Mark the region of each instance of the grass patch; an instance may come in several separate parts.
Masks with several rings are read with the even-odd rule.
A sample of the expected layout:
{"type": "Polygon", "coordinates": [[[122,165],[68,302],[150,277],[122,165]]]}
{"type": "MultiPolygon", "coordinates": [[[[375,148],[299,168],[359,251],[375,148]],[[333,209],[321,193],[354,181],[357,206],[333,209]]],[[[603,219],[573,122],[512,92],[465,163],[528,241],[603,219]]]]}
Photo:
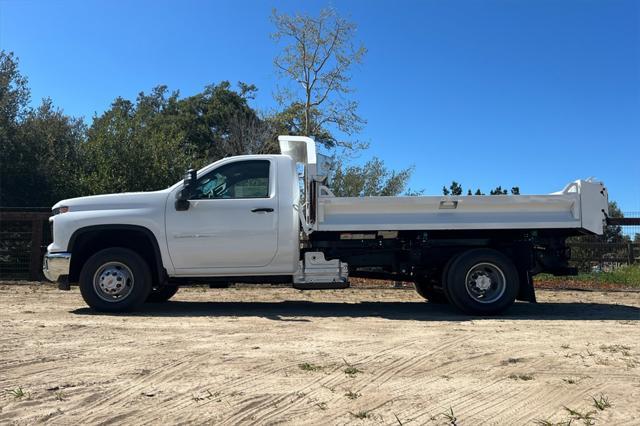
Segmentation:
{"type": "Polygon", "coordinates": [[[534,419],[534,424],[540,426],[570,426],[572,422],[572,420],[563,421],[557,422],[553,422],[548,420],[542,419],[536,419],[535,421],[534,419]]]}
{"type": "Polygon", "coordinates": [[[570,415],[573,420],[582,420],[584,425],[590,426],[595,424],[595,420],[594,416],[596,413],[596,411],[591,411],[584,413],[572,409],[568,407],[564,406],[565,411],[570,415]]]}
{"type": "Polygon", "coordinates": [[[351,366],[344,368],[344,373],[352,377],[359,373],[362,373],[362,370],[357,369],[356,367],[351,366]]]}
{"type": "Polygon", "coordinates": [[[529,381],[534,379],[534,376],[530,374],[512,374],[507,377],[513,380],[518,380],[529,381]]]}
{"type": "Polygon", "coordinates": [[[345,374],[346,374],[351,377],[354,377],[356,374],[364,372],[360,370],[343,358],[343,361],[346,366],[347,367],[343,370],[345,374]]]}
{"type": "Polygon", "coordinates": [[[522,358],[509,358],[506,360],[502,361],[502,365],[505,365],[514,364],[518,363],[522,361],[522,358]]]}
{"type": "Polygon", "coordinates": [[[626,356],[630,356],[630,352],[629,352],[631,348],[629,346],[623,345],[613,344],[615,345],[601,345],[600,348],[603,352],[616,353],[621,353],[626,356]]]}
{"type": "Polygon", "coordinates": [[[594,407],[600,411],[604,411],[606,409],[611,407],[611,404],[607,396],[603,394],[601,394],[598,398],[592,397],[592,398],[594,402],[594,407]]]}
{"type": "Polygon", "coordinates": [[[322,370],[324,368],[321,366],[305,362],[298,365],[299,368],[304,371],[311,371],[313,372],[322,370]]]}
{"type": "Polygon", "coordinates": [[[18,388],[7,390],[7,393],[12,396],[16,399],[18,399],[29,396],[29,393],[24,391],[21,387],[16,387],[18,388]]]}
{"type": "Polygon", "coordinates": [[[440,414],[443,416],[447,419],[450,425],[455,426],[457,425],[457,418],[453,410],[450,406],[449,411],[448,410],[440,414]]]}
{"type": "Polygon", "coordinates": [[[360,397],[361,395],[361,394],[356,392],[350,391],[346,393],[345,392],[345,396],[350,399],[353,400],[354,400],[360,397]]]}
{"type": "Polygon", "coordinates": [[[567,283],[581,283],[593,285],[595,287],[601,284],[612,284],[616,285],[636,288],[640,287],[640,265],[635,265],[622,266],[612,271],[604,272],[599,272],[581,273],[576,276],[567,277],[555,276],[548,274],[540,274],[536,276],[534,280],[538,282],[567,283]]]}
{"type": "Polygon", "coordinates": [[[349,412],[354,418],[361,419],[366,419],[370,417],[370,413],[367,411],[359,411],[355,413],[351,412],[349,412]]]}

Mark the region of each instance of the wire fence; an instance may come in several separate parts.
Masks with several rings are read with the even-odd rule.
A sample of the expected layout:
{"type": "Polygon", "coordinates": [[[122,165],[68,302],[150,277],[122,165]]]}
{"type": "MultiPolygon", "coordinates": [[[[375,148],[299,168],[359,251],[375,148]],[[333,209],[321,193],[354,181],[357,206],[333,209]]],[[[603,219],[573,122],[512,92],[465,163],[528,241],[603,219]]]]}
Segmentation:
{"type": "Polygon", "coordinates": [[[43,279],[41,268],[43,256],[47,246],[51,240],[51,232],[47,222],[51,213],[50,208],[0,208],[0,279],[7,280],[39,280],[43,279]]]}
{"type": "MultiPolygon", "coordinates": [[[[51,231],[48,225],[48,219],[51,213],[49,208],[0,208],[0,280],[43,280],[41,268],[42,258],[46,250],[46,246],[51,242],[51,231]]],[[[572,254],[571,264],[584,272],[603,270],[611,270],[624,265],[640,263],[640,225],[622,226],[622,231],[626,241],[613,243],[593,242],[573,242],[569,244],[572,254]]],[[[625,212],[625,217],[640,218],[640,212],[625,212]]]]}

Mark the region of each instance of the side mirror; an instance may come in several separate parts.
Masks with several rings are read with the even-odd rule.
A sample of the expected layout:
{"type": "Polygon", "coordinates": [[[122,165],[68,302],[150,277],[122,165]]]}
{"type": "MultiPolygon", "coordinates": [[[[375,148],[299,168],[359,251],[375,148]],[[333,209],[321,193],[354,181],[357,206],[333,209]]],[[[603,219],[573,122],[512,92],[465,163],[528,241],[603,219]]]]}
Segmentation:
{"type": "Polygon", "coordinates": [[[183,211],[188,210],[190,204],[189,199],[193,194],[196,186],[197,178],[197,171],[193,169],[189,169],[186,173],[183,182],[183,189],[179,191],[176,197],[175,208],[179,211],[183,211]]]}

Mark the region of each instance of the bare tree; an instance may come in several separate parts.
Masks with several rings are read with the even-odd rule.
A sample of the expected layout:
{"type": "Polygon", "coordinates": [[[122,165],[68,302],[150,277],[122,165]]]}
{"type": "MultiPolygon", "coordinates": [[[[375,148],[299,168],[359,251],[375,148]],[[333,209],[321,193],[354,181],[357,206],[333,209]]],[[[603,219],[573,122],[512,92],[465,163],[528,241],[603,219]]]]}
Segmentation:
{"type": "Polygon", "coordinates": [[[281,54],[275,58],[274,63],[281,76],[287,79],[289,83],[278,92],[277,99],[282,104],[286,104],[287,123],[299,134],[315,136],[328,146],[340,145],[350,147],[350,143],[338,140],[329,129],[332,128],[350,136],[360,131],[365,121],[357,114],[358,102],[347,97],[353,91],[350,85],[351,77],[350,70],[354,64],[360,63],[367,50],[364,46],[354,44],[356,25],[342,18],[332,9],[328,8],[321,11],[318,17],[280,14],[273,10],[272,20],[277,30],[271,35],[276,42],[284,44],[281,54]],[[290,117],[292,113],[297,116],[297,120],[290,117]]]}

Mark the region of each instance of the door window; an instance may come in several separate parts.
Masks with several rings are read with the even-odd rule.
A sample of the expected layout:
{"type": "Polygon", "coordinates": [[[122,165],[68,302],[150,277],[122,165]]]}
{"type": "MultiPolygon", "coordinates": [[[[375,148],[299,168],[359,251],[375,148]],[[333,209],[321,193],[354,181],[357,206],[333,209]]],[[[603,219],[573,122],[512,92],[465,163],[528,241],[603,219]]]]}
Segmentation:
{"type": "Polygon", "coordinates": [[[269,174],[270,162],[267,160],[248,160],[230,163],[217,168],[211,171],[199,178],[193,195],[190,199],[230,199],[253,198],[269,198],[269,174]]]}

